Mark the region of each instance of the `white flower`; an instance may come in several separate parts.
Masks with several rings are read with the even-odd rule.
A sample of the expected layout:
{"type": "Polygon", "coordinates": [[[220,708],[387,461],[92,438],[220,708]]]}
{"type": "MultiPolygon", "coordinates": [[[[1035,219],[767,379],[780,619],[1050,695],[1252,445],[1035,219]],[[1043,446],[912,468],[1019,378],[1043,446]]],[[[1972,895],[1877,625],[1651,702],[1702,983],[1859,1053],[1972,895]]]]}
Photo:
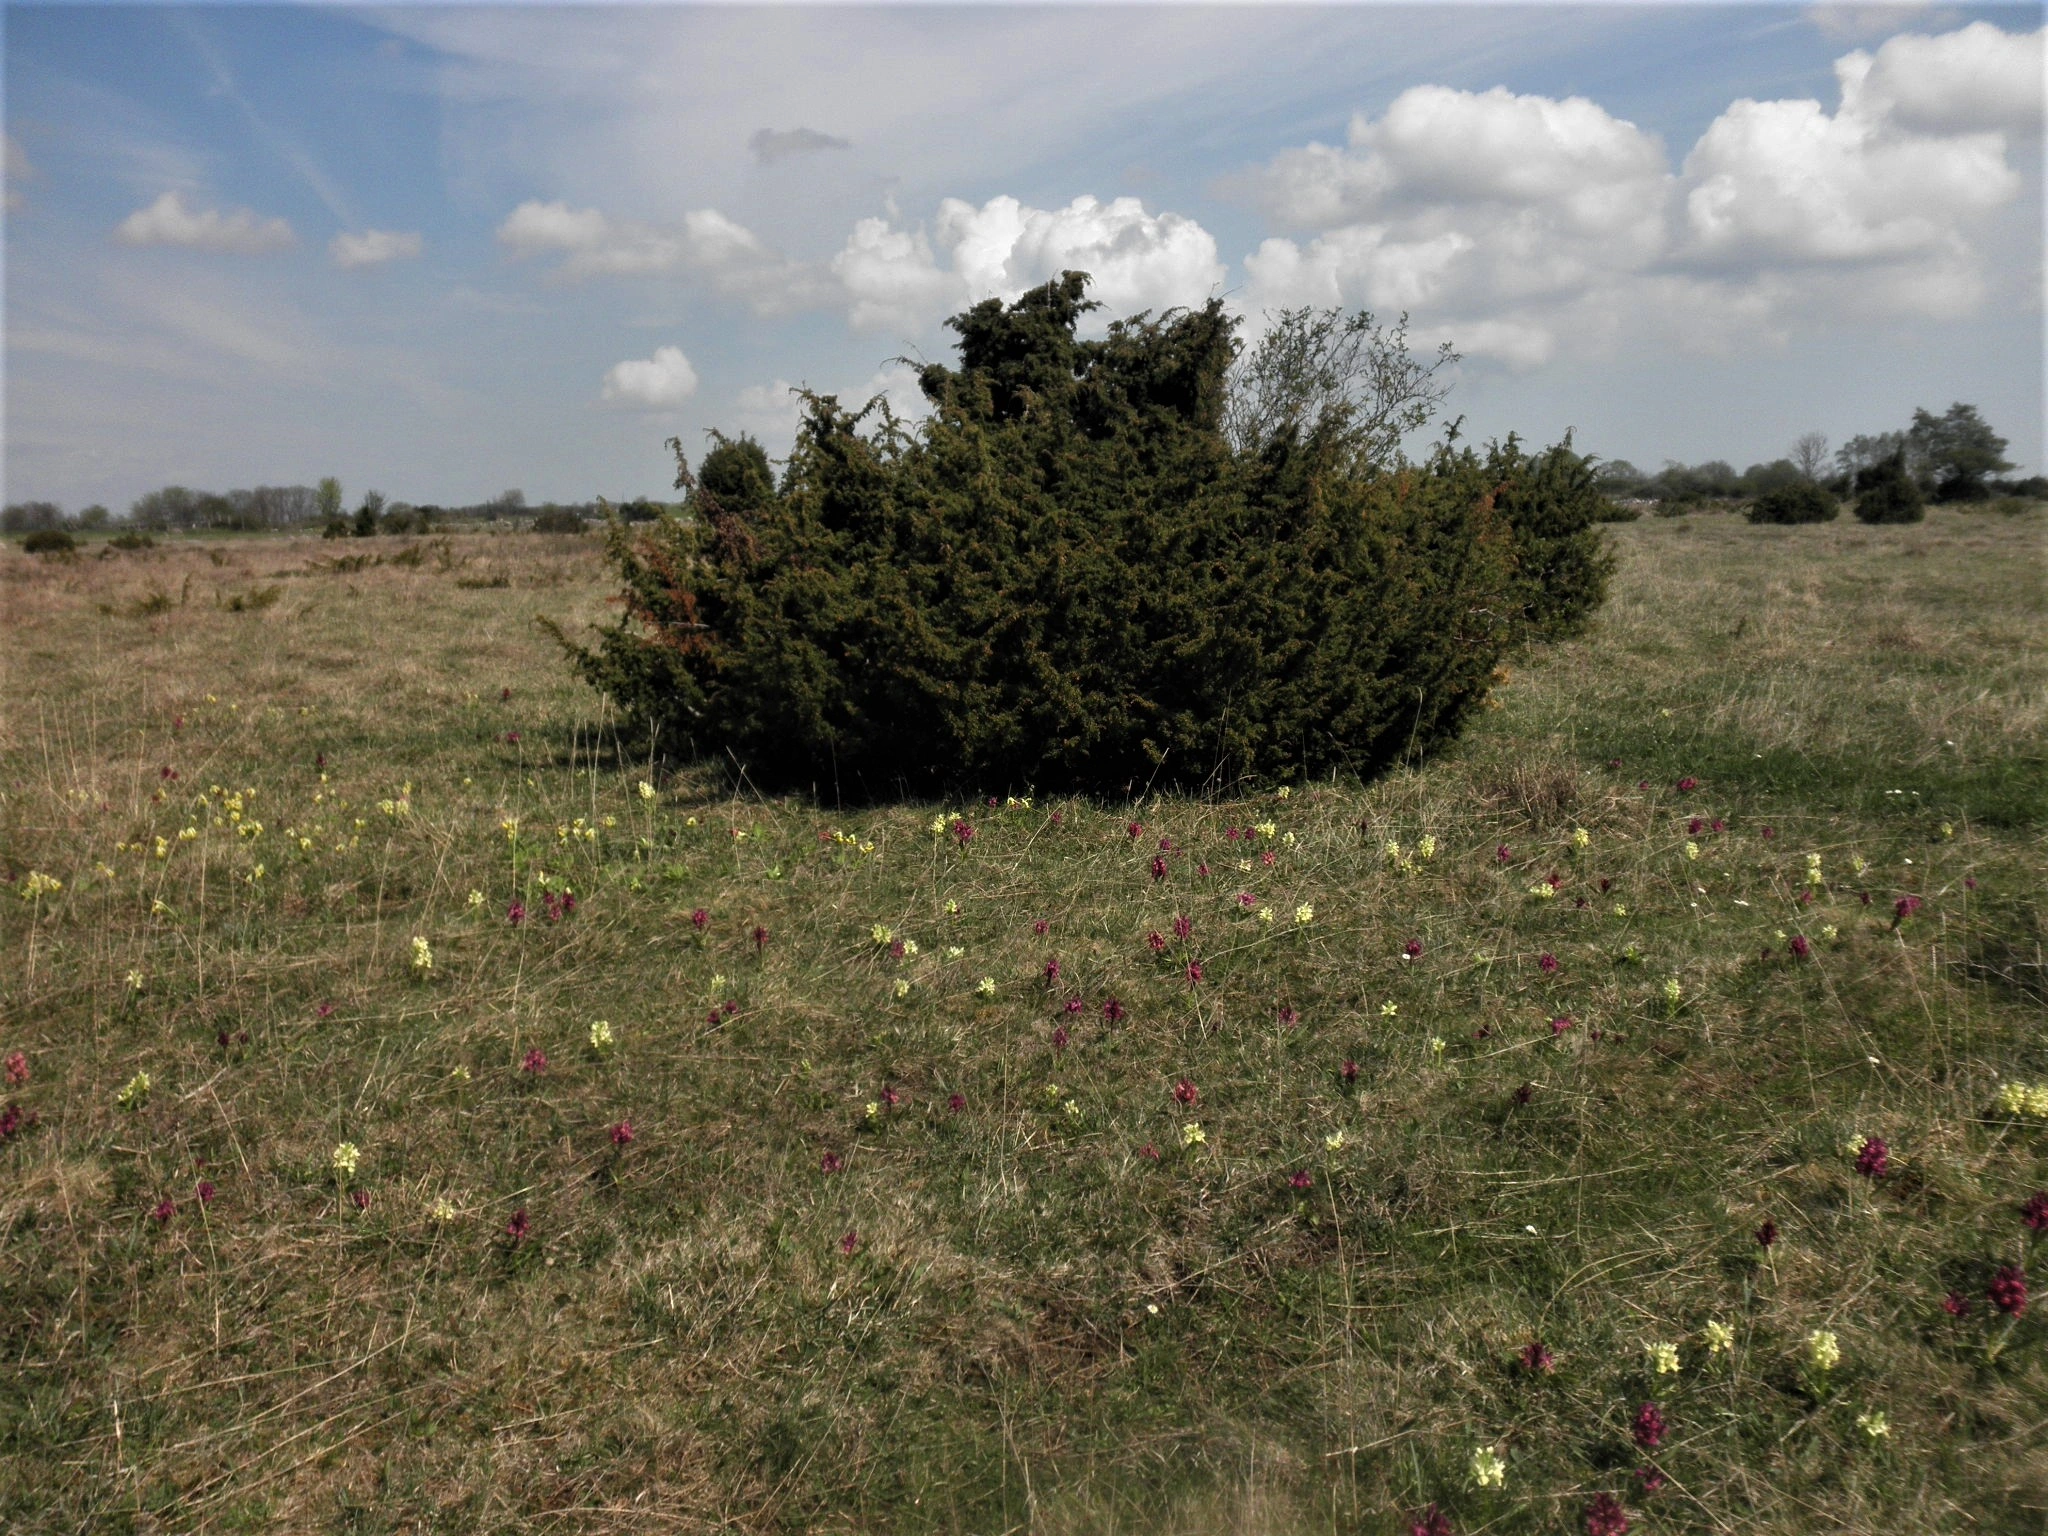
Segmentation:
{"type": "Polygon", "coordinates": [[[589,1030],[589,1042],[593,1049],[601,1053],[610,1050],[615,1042],[614,1032],[608,1021],[600,1019],[591,1024],[589,1030]]]}
{"type": "Polygon", "coordinates": [[[1346,1143],[1346,1139],[1342,1131],[1338,1130],[1327,1135],[1324,1139],[1324,1146],[1326,1150],[1334,1152],[1342,1149],[1346,1143]]]}
{"type": "Polygon", "coordinates": [[[898,978],[893,985],[893,995],[899,1000],[907,996],[911,989],[911,983],[906,979],[898,978]]]}
{"type": "Polygon", "coordinates": [[[1313,921],[1314,913],[1313,903],[1304,902],[1297,905],[1294,912],[1294,919],[1297,925],[1306,925],[1313,921]]]}
{"type": "Polygon", "coordinates": [[[1590,835],[1586,829],[1582,827],[1574,828],[1571,838],[1572,845],[1576,848],[1582,850],[1588,847],[1590,843],[1590,835]]]}
{"type": "Polygon", "coordinates": [[[879,922],[871,926],[871,940],[878,945],[885,945],[890,943],[893,937],[893,931],[887,926],[879,922]]]}
{"type": "Polygon", "coordinates": [[[1857,1417],[1856,1422],[1857,1428],[1863,1432],[1867,1438],[1874,1442],[1889,1437],[1890,1430],[1885,1413],[1880,1410],[1864,1410],[1857,1417]]]}
{"type": "Polygon", "coordinates": [[[1438,846],[1437,839],[1433,835],[1426,835],[1421,839],[1417,850],[1421,857],[1426,860],[1433,858],[1438,846]]]}
{"type": "Polygon", "coordinates": [[[996,984],[992,976],[983,976],[978,983],[975,990],[978,995],[985,998],[993,998],[996,993],[996,984]]]}
{"type": "Polygon", "coordinates": [[[1697,842],[1689,840],[1684,846],[1685,857],[1689,860],[1697,860],[1700,856],[1700,848],[1697,842]]]}
{"type": "Polygon", "coordinates": [[[411,963],[416,970],[423,971],[431,970],[433,965],[433,955],[427,940],[423,936],[414,935],[411,941],[411,963]]]}
{"type": "Polygon", "coordinates": [[[330,1159],[330,1166],[337,1176],[344,1179],[354,1176],[359,1166],[360,1154],[359,1148],[352,1142],[343,1141],[334,1146],[330,1159]]]}
{"type": "Polygon", "coordinates": [[[1470,1465],[1475,1484],[1480,1487],[1504,1487],[1506,1464],[1493,1446],[1479,1446],[1473,1451],[1470,1465]]]}
{"type": "Polygon", "coordinates": [[[1644,1345],[1646,1356],[1654,1374],[1676,1374],[1680,1368],[1679,1352],[1676,1345],[1668,1342],[1651,1342],[1644,1345]]]}
{"type": "Polygon", "coordinates": [[[151,1089],[151,1078],[146,1071],[138,1070],[129,1081],[117,1094],[117,1103],[121,1109],[132,1111],[139,1109],[146,1101],[151,1089]]]}
{"type": "Polygon", "coordinates": [[[1181,1133],[1181,1143],[1183,1147],[1189,1147],[1206,1144],[1208,1138],[1201,1124],[1190,1122],[1183,1125],[1181,1133]]]}
{"type": "Polygon", "coordinates": [[[473,889],[468,893],[467,904],[471,909],[481,908],[485,903],[485,895],[479,890],[473,889]]]}
{"type": "Polygon", "coordinates": [[[428,1212],[431,1219],[438,1224],[444,1224],[455,1219],[457,1215],[457,1210],[446,1196],[438,1198],[428,1212]]]}
{"type": "Polygon", "coordinates": [[[1259,922],[1269,924],[1273,921],[1273,911],[1270,906],[1260,907],[1256,915],[1259,922]]]}
{"type": "Polygon", "coordinates": [[[1710,1355],[1717,1355],[1730,1349],[1734,1340],[1733,1330],[1726,1323],[1716,1320],[1707,1322],[1703,1331],[1705,1342],[1710,1355]]]}
{"type": "Polygon", "coordinates": [[[1836,1366],[1840,1361],[1841,1353],[1837,1337],[1832,1331],[1816,1330],[1809,1333],[1805,1343],[1805,1353],[1808,1363],[1814,1370],[1824,1372],[1836,1366]]]}
{"type": "Polygon", "coordinates": [[[126,984],[129,990],[136,992],[142,991],[144,986],[144,973],[138,969],[131,969],[126,976],[126,984]]]}
{"type": "Polygon", "coordinates": [[[643,780],[637,783],[637,792],[642,801],[653,801],[656,797],[656,789],[650,782],[643,780]]]}

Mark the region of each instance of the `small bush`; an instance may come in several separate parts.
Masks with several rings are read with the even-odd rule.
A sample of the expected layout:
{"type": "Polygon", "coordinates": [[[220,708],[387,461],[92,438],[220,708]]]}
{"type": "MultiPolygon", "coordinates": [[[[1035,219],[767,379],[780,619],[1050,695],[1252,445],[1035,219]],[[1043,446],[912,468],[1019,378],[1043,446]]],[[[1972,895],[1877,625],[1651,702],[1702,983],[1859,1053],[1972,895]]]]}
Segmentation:
{"type": "Polygon", "coordinates": [[[575,511],[563,508],[545,508],[534,516],[531,526],[533,532],[551,534],[581,534],[585,527],[583,520],[575,511]]]}
{"type": "Polygon", "coordinates": [[[1924,501],[1920,490],[1905,468],[1901,450],[1858,472],[1855,482],[1857,497],[1853,511],[1858,520],[1868,524],[1898,524],[1920,522],[1925,516],[1924,501]]]}
{"type": "Polygon", "coordinates": [[[1758,496],[1750,505],[1747,516],[1751,523],[1792,525],[1831,521],[1839,515],[1840,507],[1835,498],[1821,486],[1811,481],[1799,480],[1773,488],[1758,496]]]}
{"type": "Polygon", "coordinates": [[[132,530],[128,530],[117,534],[108,540],[109,545],[116,549],[133,552],[154,547],[154,539],[147,534],[132,530]]]}
{"type": "Polygon", "coordinates": [[[1587,462],[1565,445],[1530,458],[1511,440],[1484,453],[1442,447],[1425,465],[1354,475],[1333,420],[1235,454],[1220,426],[1233,325],[1220,306],[1116,322],[1102,342],[1075,340],[1087,276],[1071,272],[1007,307],[992,299],[956,317],[961,367],[926,366],[919,381],[937,414],[913,435],[879,402],[849,414],[831,397],[806,394],[806,418],[778,491],[756,449],[720,440],[691,496],[692,520],[610,530],[609,551],[626,579],[625,614],[593,650],[568,646],[586,678],[618,699],[625,716],[673,747],[743,763],[755,782],[832,784],[854,795],[973,785],[1123,793],[1152,784],[1217,784],[1379,768],[1447,742],[1486,693],[1496,664],[1513,645],[1577,628],[1603,596],[1609,561],[1592,522],[1602,500],[1587,462]],[[879,404],[880,427],[857,430],[879,404]]]}
{"type": "Polygon", "coordinates": [[[40,555],[66,555],[74,552],[77,547],[76,539],[68,532],[61,529],[45,528],[31,532],[21,541],[24,553],[40,555]]]}

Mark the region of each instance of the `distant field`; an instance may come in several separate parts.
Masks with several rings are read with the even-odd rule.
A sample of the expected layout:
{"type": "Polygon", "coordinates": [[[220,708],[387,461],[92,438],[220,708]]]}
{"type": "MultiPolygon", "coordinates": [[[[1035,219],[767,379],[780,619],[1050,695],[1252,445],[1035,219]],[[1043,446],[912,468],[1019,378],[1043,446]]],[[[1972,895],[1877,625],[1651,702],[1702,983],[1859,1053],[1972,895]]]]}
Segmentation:
{"type": "Polygon", "coordinates": [[[2048,1190],[2048,578],[2041,510],[1936,513],[1922,526],[1761,528],[1712,514],[1615,526],[1615,590],[1588,637],[1521,660],[1457,752],[1382,780],[1195,801],[924,804],[859,811],[758,797],[617,755],[606,713],[532,621],[610,622],[599,540],[474,532],[422,540],[193,539],[50,562],[0,548],[0,1057],[0,1329],[0,1521],[9,1531],[1570,1532],[1677,1532],[2038,1533],[2048,1526],[2048,1303],[2023,1288],[2048,1284],[2048,1190]]]}

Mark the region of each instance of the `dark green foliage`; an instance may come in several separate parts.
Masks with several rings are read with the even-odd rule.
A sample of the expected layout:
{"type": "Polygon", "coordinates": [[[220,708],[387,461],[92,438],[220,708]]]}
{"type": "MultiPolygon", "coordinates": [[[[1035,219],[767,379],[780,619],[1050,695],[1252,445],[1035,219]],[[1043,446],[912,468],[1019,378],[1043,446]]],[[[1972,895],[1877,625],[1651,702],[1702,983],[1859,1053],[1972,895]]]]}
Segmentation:
{"type": "Polygon", "coordinates": [[[44,501],[30,501],[7,505],[0,513],[0,533],[29,533],[60,528],[63,522],[62,508],[55,503],[44,501]]]}
{"type": "Polygon", "coordinates": [[[154,547],[154,539],[147,534],[132,530],[126,530],[113,536],[107,541],[111,547],[125,551],[137,551],[154,547]]]}
{"type": "Polygon", "coordinates": [[[1803,524],[1830,521],[1839,515],[1840,507],[1834,496],[1818,484],[1804,479],[1795,479],[1764,492],[1751,503],[1747,515],[1750,523],[1803,524]]]}
{"type": "Polygon", "coordinates": [[[1591,525],[1616,519],[1612,503],[1603,495],[1592,462],[1571,450],[1569,433],[1564,443],[1532,458],[1522,454],[1512,433],[1506,445],[1488,450],[1486,475],[1496,482],[1496,510],[1505,516],[1514,538],[1513,580],[1519,640],[1552,640],[1578,632],[1604,596],[1614,559],[1591,525]]]}
{"type": "Polygon", "coordinates": [[[1888,457],[1858,472],[1855,479],[1856,500],[1853,512],[1860,521],[1871,524],[1920,522],[1925,516],[1922,494],[1905,467],[1902,447],[1888,457]]]}
{"type": "Polygon", "coordinates": [[[76,548],[76,540],[69,532],[56,528],[43,528],[30,533],[21,541],[24,553],[46,555],[62,555],[72,553],[76,548]]]}
{"type": "Polygon", "coordinates": [[[713,432],[716,445],[700,463],[697,478],[700,491],[732,512],[745,513],[765,506],[775,494],[773,473],[765,450],[751,436],[744,434],[735,442],[713,432]]]}
{"type": "Polygon", "coordinates": [[[1936,500],[1944,502],[1980,500],[1987,498],[1986,477],[2014,467],[2003,455],[2008,442],[1984,421],[1975,406],[1956,402],[1939,418],[1924,409],[1916,409],[1906,437],[1907,450],[1914,464],[1934,486],[1936,500]]]}
{"type": "MultiPolygon", "coordinates": [[[[694,517],[631,532],[614,521],[609,547],[626,580],[625,615],[590,651],[571,647],[585,675],[671,748],[740,763],[754,782],[827,786],[855,796],[958,786],[1129,791],[1153,783],[1210,784],[1377,768],[1444,743],[1484,695],[1499,657],[1521,641],[1570,631],[1601,598],[1608,564],[1591,523],[1602,502],[1587,462],[1564,446],[1530,458],[1512,440],[1483,454],[1442,447],[1425,466],[1354,475],[1338,418],[1278,431],[1255,453],[1234,455],[1221,428],[1234,325],[1219,305],[1114,323],[1101,342],[1075,339],[1087,278],[1071,272],[1007,307],[990,300],[956,317],[961,367],[926,366],[919,379],[936,415],[913,436],[882,405],[879,427],[815,394],[778,491],[756,444],[720,440],[690,492],[694,517]]],[[[678,444],[679,488],[693,484],[678,444]]]]}
{"type": "Polygon", "coordinates": [[[544,507],[533,517],[531,525],[532,531],[539,533],[564,534],[580,534],[585,526],[580,514],[572,509],[549,505],[544,507]]]}

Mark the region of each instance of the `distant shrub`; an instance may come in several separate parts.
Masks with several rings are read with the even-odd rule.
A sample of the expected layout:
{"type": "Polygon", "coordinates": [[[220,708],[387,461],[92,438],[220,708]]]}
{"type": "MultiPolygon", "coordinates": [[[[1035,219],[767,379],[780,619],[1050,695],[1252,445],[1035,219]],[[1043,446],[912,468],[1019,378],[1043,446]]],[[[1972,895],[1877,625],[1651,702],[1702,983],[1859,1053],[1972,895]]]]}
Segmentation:
{"type": "Polygon", "coordinates": [[[322,537],[329,540],[345,538],[351,536],[352,526],[350,520],[338,516],[329,519],[325,524],[322,531],[322,537]]]}
{"type": "Polygon", "coordinates": [[[39,555],[61,555],[73,553],[77,547],[77,541],[69,532],[55,528],[42,528],[27,534],[22,541],[22,548],[25,553],[39,555]]]}
{"type": "Polygon", "coordinates": [[[1609,497],[1605,499],[1595,514],[1594,521],[1602,523],[1619,523],[1632,522],[1640,519],[1644,508],[1630,500],[1620,500],[1609,497]]]}
{"type": "MultiPolygon", "coordinates": [[[[1255,450],[1234,454],[1220,427],[1233,324],[1220,305],[1115,323],[1101,342],[1075,340],[1087,277],[1071,272],[1006,307],[992,299],[956,317],[961,367],[925,366],[919,381],[936,414],[913,435],[878,401],[856,414],[813,394],[780,490],[766,484],[765,457],[722,439],[691,492],[692,518],[635,529],[613,522],[607,544],[625,579],[625,615],[589,649],[566,644],[585,676],[671,747],[745,764],[751,778],[870,795],[971,785],[1122,792],[1151,783],[1221,783],[1350,769],[1365,773],[1446,742],[1485,695],[1498,660],[1516,642],[1571,630],[1601,598],[1608,566],[1592,521],[1601,499],[1584,460],[1564,446],[1530,458],[1511,441],[1484,454],[1441,448],[1425,465],[1366,475],[1347,473],[1339,421],[1283,430],[1255,450]]],[[[678,486],[693,487],[678,444],[678,486]]]]}
{"type": "Polygon", "coordinates": [[[1922,521],[1925,515],[1923,494],[1905,468],[1903,454],[1901,450],[1857,472],[1855,479],[1856,499],[1853,513],[1865,524],[1902,524],[1922,521]]]}
{"type": "Polygon", "coordinates": [[[531,527],[533,532],[552,534],[581,534],[586,526],[581,516],[571,509],[547,507],[541,510],[533,517],[531,527]]]}
{"type": "Polygon", "coordinates": [[[1839,515],[1840,507],[1835,498],[1821,486],[1811,481],[1797,480],[1773,488],[1756,497],[1749,507],[1747,518],[1752,523],[1775,524],[1807,524],[1832,520],[1839,515]]]}
{"type": "Polygon", "coordinates": [[[132,530],[126,530],[111,537],[107,542],[113,548],[125,551],[137,551],[154,547],[154,539],[148,534],[132,530]]]}

